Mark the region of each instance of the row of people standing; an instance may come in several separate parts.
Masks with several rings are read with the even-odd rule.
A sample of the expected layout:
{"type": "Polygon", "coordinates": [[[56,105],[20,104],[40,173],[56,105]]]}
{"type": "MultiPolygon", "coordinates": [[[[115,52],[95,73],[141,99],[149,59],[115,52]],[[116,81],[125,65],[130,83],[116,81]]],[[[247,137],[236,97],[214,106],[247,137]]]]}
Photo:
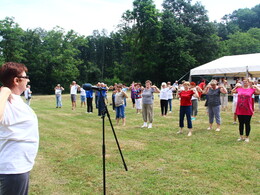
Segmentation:
{"type": "Polygon", "coordinates": [[[161,115],[165,117],[167,114],[169,104],[170,112],[172,111],[172,101],[174,92],[178,91],[178,96],[181,100],[180,115],[180,122],[179,120],[181,130],[178,132],[182,134],[184,115],[186,115],[188,122],[190,131],[189,135],[191,135],[191,131],[192,127],[191,122],[192,102],[197,103],[196,109],[197,109],[198,103],[195,101],[191,101],[193,97],[196,101],[199,97],[198,92],[202,92],[201,88],[197,90],[196,84],[192,86],[192,90],[190,90],[190,83],[184,81],[182,88],[176,88],[176,82],[174,86],[169,82],[165,83],[164,81],[161,85],[160,91],[156,86],[151,86],[151,81],[147,80],[145,88],[141,87],[141,83],[132,83],[131,88],[130,86],[131,92],[131,96],[133,103],[135,106],[138,114],[141,110],[142,111],[144,123],[142,127],[146,127],[151,128],[153,120],[153,106],[153,93],[160,93],[159,98],[160,96],[161,115]],[[148,99],[145,99],[148,91],[150,95],[149,95],[148,99]],[[148,89],[151,87],[153,90],[149,91],[148,89]],[[196,93],[196,97],[192,96],[196,93]],[[148,126],[147,121],[150,121],[148,126]],[[147,100],[149,100],[148,102],[147,104],[147,100]]]}
{"type": "MultiPolygon", "coordinates": [[[[98,105],[103,103],[101,102],[100,104],[100,94],[105,100],[107,99],[106,94],[108,89],[106,85],[103,83],[97,83],[95,87],[100,88],[104,90],[94,92],[92,89],[88,90],[86,90],[82,87],[84,86],[80,87],[76,82],[77,81],[72,81],[71,85],[70,86],[70,95],[72,106],[72,110],[75,110],[76,108],[77,96],[78,91],[80,93],[81,107],[86,107],[87,104],[87,109],[86,113],[93,113],[93,97],[95,93],[95,98],[96,108],[97,108],[100,106],[98,105]]],[[[58,85],[54,88],[56,99],[56,108],[61,108],[62,106],[62,98],[61,96],[62,92],[64,89],[60,84],[56,84],[58,85]]]]}
{"type": "MultiPolygon", "coordinates": [[[[197,114],[198,99],[200,98],[201,93],[206,94],[206,103],[207,111],[209,118],[209,125],[208,130],[213,129],[213,123],[215,118],[216,122],[216,131],[220,131],[221,119],[220,112],[222,103],[221,98],[223,94],[227,94],[227,90],[226,85],[222,84],[218,84],[217,80],[213,80],[205,87],[205,83],[201,86],[206,88],[203,90],[193,82],[189,83],[188,82],[184,82],[181,88],[178,89],[178,96],[180,99],[179,124],[180,129],[178,133],[182,133],[182,130],[184,126],[184,115],[187,119],[189,132],[188,135],[192,135],[192,120],[194,120],[197,114]]],[[[140,83],[133,83],[128,89],[126,86],[120,85],[121,86],[116,85],[115,91],[113,94],[113,98],[114,106],[116,110],[116,114],[117,124],[121,118],[125,126],[125,110],[121,108],[126,106],[125,102],[127,97],[126,90],[131,88],[131,96],[133,104],[136,107],[137,113],[142,113],[144,123],[142,127],[152,128],[153,118],[153,99],[154,101],[153,93],[160,93],[160,98],[161,112],[162,116],[166,116],[167,112],[169,103],[173,98],[172,94],[176,88],[168,83],[163,82],[161,86],[161,91],[156,86],[152,85],[151,81],[147,80],[143,88],[140,83]]],[[[240,125],[240,132],[242,132],[242,124],[246,125],[246,136],[244,140],[249,141],[248,137],[250,132],[250,121],[248,118],[244,120],[240,117],[239,121],[240,125]]],[[[251,86],[250,89],[257,89],[255,94],[259,93],[256,86],[251,86]]],[[[247,82],[245,79],[243,82],[243,86],[247,86],[247,82]]],[[[239,115],[242,114],[238,111],[239,115]]],[[[233,94],[235,92],[232,90],[233,94]]],[[[103,91],[106,93],[106,90],[103,91]]]]}
{"type": "MultiPolygon", "coordinates": [[[[249,142],[249,137],[251,129],[251,119],[254,112],[254,95],[260,95],[260,89],[257,85],[253,85],[246,77],[243,81],[243,84],[238,83],[231,91],[237,95],[234,95],[235,99],[235,104],[233,104],[234,108],[234,115],[238,117],[239,125],[239,134],[240,136],[237,141],[242,141],[249,142]],[[245,137],[244,134],[244,128],[245,130],[245,137]]],[[[216,131],[220,131],[221,118],[220,115],[220,107],[221,103],[220,98],[220,93],[227,94],[227,90],[224,85],[217,85],[217,81],[213,80],[207,86],[204,92],[207,96],[207,106],[209,118],[209,125],[208,130],[211,130],[212,128],[214,117],[215,117],[217,125],[216,131]]]]}
{"type": "MultiPolygon", "coordinates": [[[[131,96],[133,104],[133,106],[134,104],[138,114],[142,112],[142,115],[144,123],[143,122],[142,128],[147,127],[152,129],[152,125],[154,116],[153,107],[154,97],[153,93],[160,93],[160,90],[154,85],[151,84],[153,83],[149,80],[148,79],[145,83],[145,87],[142,87],[140,83],[134,83],[134,81],[130,87],[131,91],[131,96]]],[[[115,105],[116,113],[116,115],[117,125],[121,117],[124,125],[125,125],[125,109],[124,111],[125,106],[123,102],[124,102],[124,99],[128,97],[126,93],[122,90],[122,85],[114,85],[113,90],[114,88],[113,96],[112,94],[112,99],[115,105]]]]}
{"type": "MultiPolygon", "coordinates": [[[[77,93],[80,92],[81,107],[86,107],[86,102],[87,104],[87,113],[92,113],[93,111],[93,107],[92,103],[93,99],[93,90],[84,90],[82,86],[81,88],[74,80],[70,86],[70,96],[72,104],[72,110],[75,110],[76,106],[77,98],[77,93]]],[[[62,106],[62,92],[64,89],[60,84],[56,84],[58,85],[54,88],[56,100],[56,108],[61,108],[62,106]]]]}

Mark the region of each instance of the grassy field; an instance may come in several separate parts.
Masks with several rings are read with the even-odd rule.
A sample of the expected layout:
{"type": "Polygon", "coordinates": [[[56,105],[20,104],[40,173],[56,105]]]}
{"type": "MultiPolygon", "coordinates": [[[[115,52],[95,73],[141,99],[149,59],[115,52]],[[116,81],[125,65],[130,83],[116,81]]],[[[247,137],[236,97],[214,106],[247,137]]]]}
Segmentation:
{"type": "MultiPolygon", "coordinates": [[[[222,113],[222,124],[220,132],[205,130],[208,126],[208,119],[203,102],[199,102],[199,112],[197,120],[193,122],[194,132],[191,138],[187,136],[188,131],[181,135],[175,134],[178,130],[178,118],[179,100],[173,100],[173,112],[166,117],[160,117],[159,99],[156,94],[154,108],[154,121],[152,129],[141,129],[140,127],[143,123],[141,115],[137,115],[133,109],[129,97],[127,102],[126,113],[127,118],[125,127],[114,125],[115,129],[127,165],[129,170],[125,172],[107,116],[106,120],[106,146],[107,194],[208,194],[260,194],[260,176],[259,172],[260,166],[260,112],[256,113],[252,119],[252,129],[249,143],[237,142],[238,134],[238,125],[232,125],[231,103],[229,103],[229,111],[222,113]]],[[[55,100],[54,96],[34,96],[31,105],[39,118],[40,146],[35,166],[31,173],[30,195],[68,195],[103,194],[102,161],[102,120],[97,114],[97,110],[92,114],[85,113],[86,109],[78,106],[76,110],[72,112],[70,100],[68,95],[63,95],[63,108],[55,109],[55,100]]],[[[112,106],[108,106],[113,124],[115,124],[115,114],[112,110],[112,106]]],[[[109,93],[109,103],[112,97],[109,93]]]]}

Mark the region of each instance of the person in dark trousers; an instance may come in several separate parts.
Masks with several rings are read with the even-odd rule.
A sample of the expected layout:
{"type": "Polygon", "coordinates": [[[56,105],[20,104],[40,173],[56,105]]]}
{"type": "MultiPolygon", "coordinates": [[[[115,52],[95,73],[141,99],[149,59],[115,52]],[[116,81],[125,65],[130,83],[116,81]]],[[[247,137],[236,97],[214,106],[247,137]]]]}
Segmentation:
{"type": "Polygon", "coordinates": [[[251,125],[250,124],[252,116],[254,112],[252,97],[253,94],[260,94],[260,88],[255,85],[254,85],[251,87],[250,87],[248,79],[245,79],[244,78],[242,87],[240,87],[236,86],[232,91],[233,93],[237,93],[238,94],[237,98],[236,115],[238,116],[239,126],[239,132],[240,136],[238,140],[236,141],[242,141],[249,142],[249,137],[251,129],[251,125]],[[244,126],[246,131],[246,135],[244,138],[244,126]]]}
{"type": "Polygon", "coordinates": [[[39,139],[38,120],[34,111],[25,103],[21,97],[21,95],[26,89],[26,84],[30,81],[27,75],[27,67],[23,64],[12,62],[7,62],[0,69],[0,82],[4,85],[0,89],[0,163],[0,195],[28,195],[30,171],[33,168],[39,145],[39,139]]]}
{"type": "Polygon", "coordinates": [[[92,101],[93,103],[93,90],[92,89],[90,90],[86,90],[86,94],[87,104],[87,109],[86,113],[93,113],[93,106],[92,101]]]}

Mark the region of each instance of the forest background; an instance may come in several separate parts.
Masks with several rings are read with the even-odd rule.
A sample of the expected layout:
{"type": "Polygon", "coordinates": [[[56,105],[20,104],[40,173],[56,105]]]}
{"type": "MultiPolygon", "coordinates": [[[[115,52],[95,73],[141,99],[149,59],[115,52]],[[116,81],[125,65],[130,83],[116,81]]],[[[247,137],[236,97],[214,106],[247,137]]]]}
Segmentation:
{"type": "Polygon", "coordinates": [[[99,81],[105,82],[109,85],[118,82],[129,84],[133,81],[142,82],[148,79],[152,80],[156,85],[164,81],[174,81],[179,79],[193,68],[223,56],[254,53],[260,53],[260,3],[252,8],[242,8],[224,16],[221,22],[210,22],[205,7],[200,3],[191,4],[191,0],[164,0],[162,11],[157,10],[153,0],[134,0],[132,10],[126,10],[122,15],[122,19],[115,32],[107,33],[105,29],[101,32],[94,30],[91,36],[80,35],[73,30],[65,32],[63,28],[58,26],[49,31],[40,28],[23,30],[11,16],[0,21],[0,63],[11,61],[23,63],[28,67],[33,93],[48,94],[53,93],[53,89],[58,82],[65,87],[65,92],[69,92],[69,85],[73,79],[80,84],[88,82],[94,84],[99,81]]]}

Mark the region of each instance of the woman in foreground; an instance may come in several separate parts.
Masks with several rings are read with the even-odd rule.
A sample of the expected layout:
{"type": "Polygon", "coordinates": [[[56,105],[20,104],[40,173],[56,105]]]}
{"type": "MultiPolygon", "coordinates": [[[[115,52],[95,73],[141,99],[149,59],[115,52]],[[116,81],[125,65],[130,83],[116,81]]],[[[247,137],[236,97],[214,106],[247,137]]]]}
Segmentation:
{"type": "Polygon", "coordinates": [[[36,115],[32,109],[27,105],[25,104],[20,95],[25,91],[27,83],[29,82],[29,78],[26,74],[27,68],[22,64],[11,62],[7,62],[0,69],[0,80],[3,85],[0,92],[0,195],[27,195],[29,186],[29,177],[30,171],[33,167],[35,158],[38,150],[39,141],[38,126],[38,120],[36,115]]]}
{"type": "Polygon", "coordinates": [[[248,79],[244,79],[243,82],[243,86],[241,87],[236,86],[232,91],[233,93],[237,93],[237,104],[235,114],[237,115],[239,123],[239,128],[240,138],[236,141],[242,141],[249,142],[249,137],[251,129],[251,125],[250,124],[252,116],[254,112],[253,104],[252,99],[252,95],[255,94],[260,94],[260,88],[259,88],[255,85],[254,85],[251,87],[250,88],[248,79]],[[245,138],[244,136],[244,127],[245,125],[246,134],[245,138]]]}

